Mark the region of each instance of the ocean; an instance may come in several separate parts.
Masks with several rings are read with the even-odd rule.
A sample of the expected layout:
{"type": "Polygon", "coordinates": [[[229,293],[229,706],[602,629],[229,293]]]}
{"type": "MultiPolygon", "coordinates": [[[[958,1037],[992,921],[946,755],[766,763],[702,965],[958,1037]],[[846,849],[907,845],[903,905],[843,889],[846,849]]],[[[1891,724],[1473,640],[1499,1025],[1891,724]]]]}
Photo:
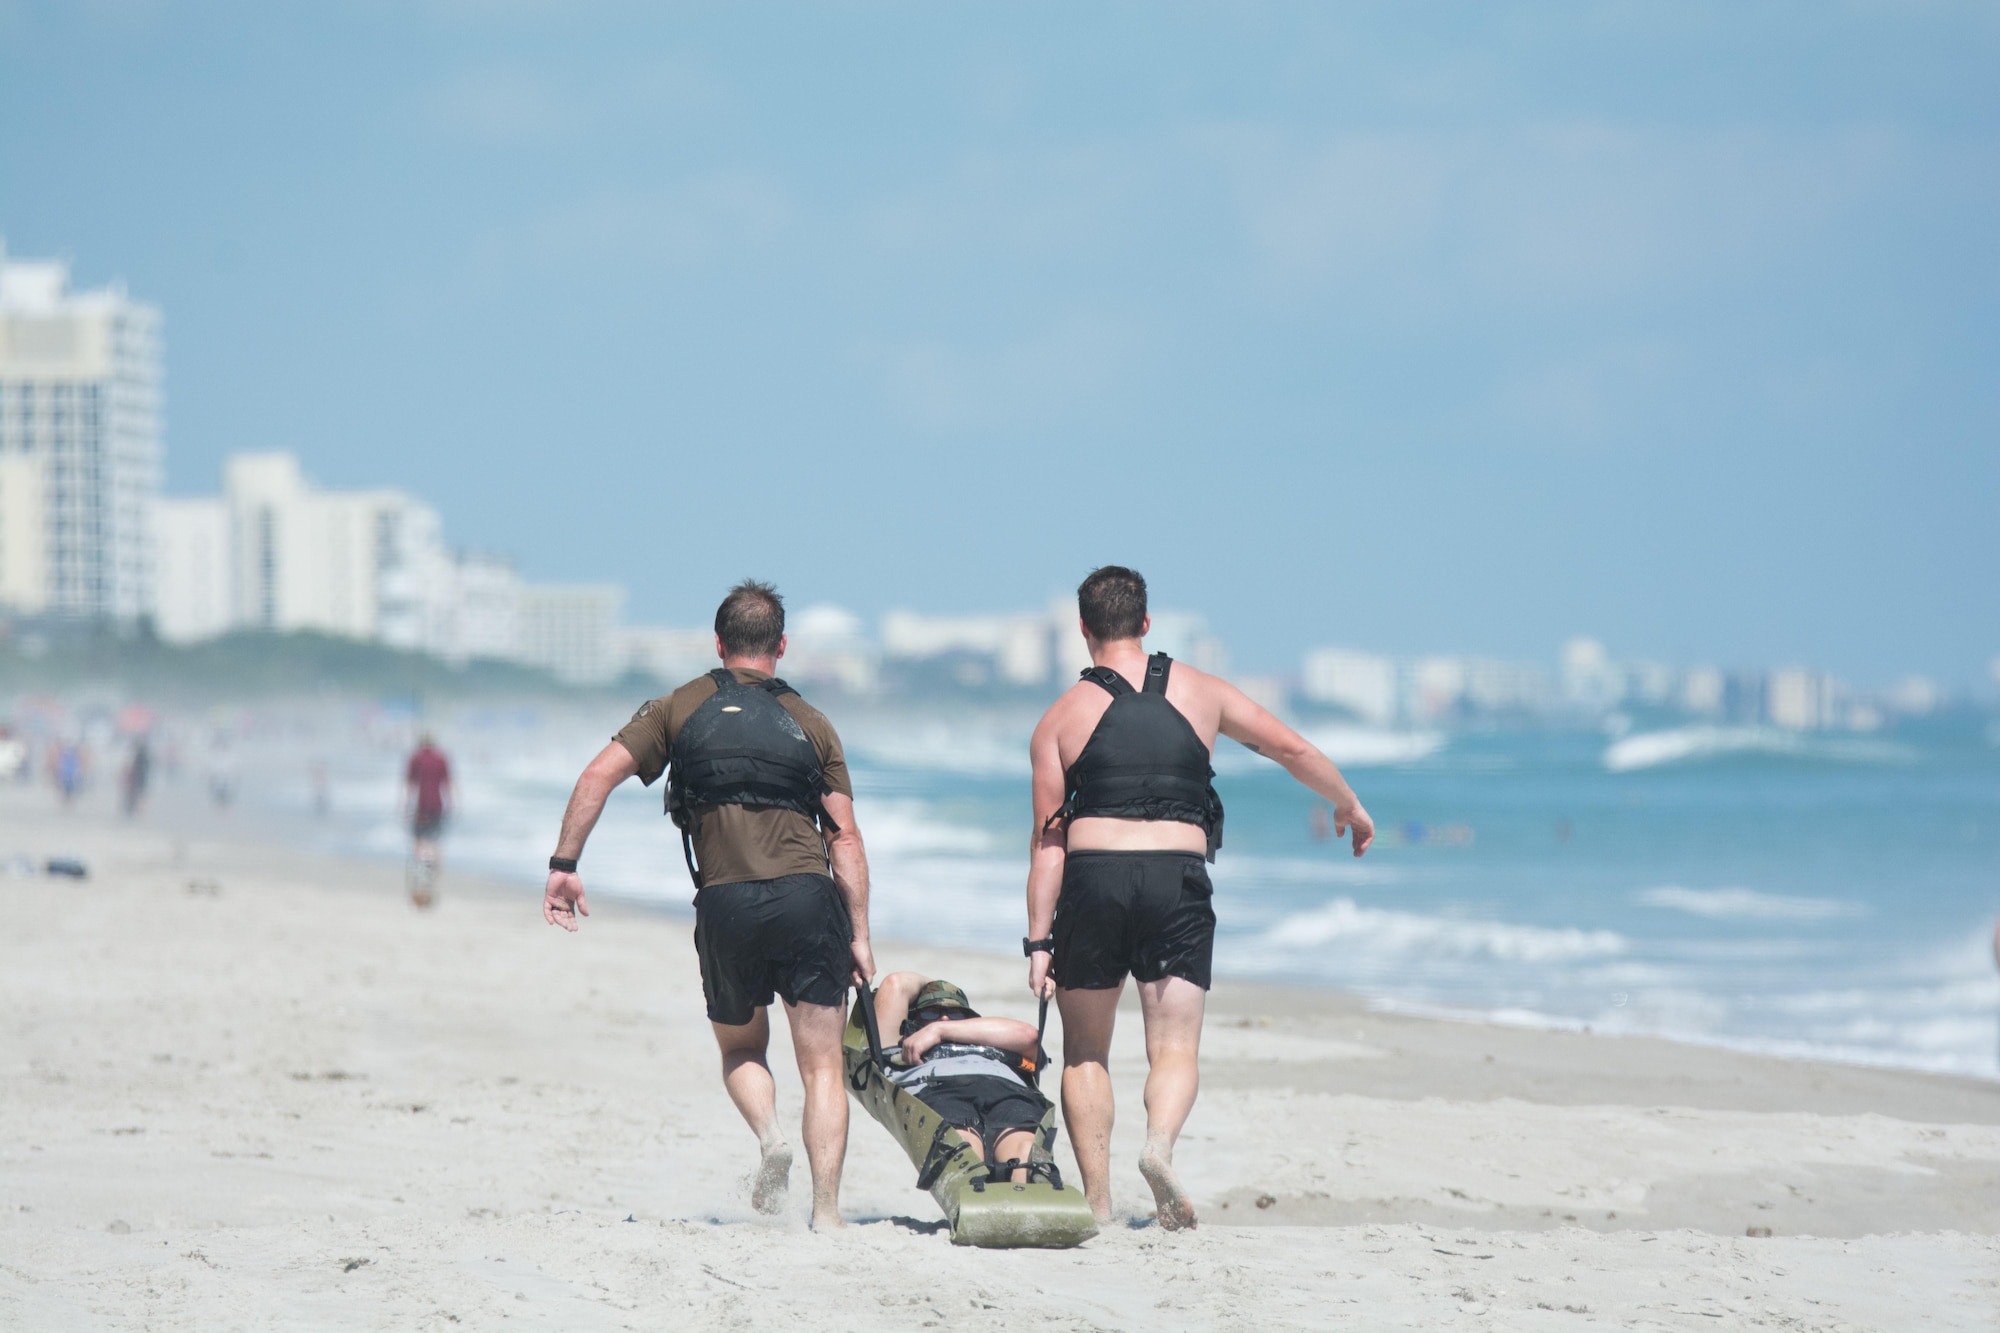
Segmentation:
{"type": "MultiPolygon", "coordinates": [[[[1384,1009],[1529,1025],[1647,1034],[1771,1053],[2000,1078],[2000,983],[1991,942],[2000,904],[2000,732],[1981,719],[1911,722],[1877,738],[1799,736],[1767,730],[1687,727],[1612,736],[1581,731],[1396,732],[1332,726],[1312,734],[1343,767],[1379,826],[1378,844],[1360,861],[1327,835],[1321,804],[1274,765],[1224,740],[1215,761],[1229,818],[1216,882],[1217,976],[1353,990],[1384,1009]]],[[[1026,743],[1032,710],[828,708],[846,741],[873,872],[876,936],[1013,953],[1021,936],[1028,824],[1026,743]]],[[[447,839],[448,865],[537,887],[574,776],[624,718],[622,709],[467,706],[430,719],[457,767],[461,806],[447,839]]],[[[311,805],[310,757],[330,767],[330,809],[310,834],[328,850],[400,858],[407,844],[396,815],[399,765],[411,719],[373,709],[330,712],[316,721],[244,726],[245,801],[302,815],[311,805]]],[[[629,783],[615,795],[583,861],[588,891],[687,912],[691,893],[676,832],[661,815],[660,791],[629,783]]]]}

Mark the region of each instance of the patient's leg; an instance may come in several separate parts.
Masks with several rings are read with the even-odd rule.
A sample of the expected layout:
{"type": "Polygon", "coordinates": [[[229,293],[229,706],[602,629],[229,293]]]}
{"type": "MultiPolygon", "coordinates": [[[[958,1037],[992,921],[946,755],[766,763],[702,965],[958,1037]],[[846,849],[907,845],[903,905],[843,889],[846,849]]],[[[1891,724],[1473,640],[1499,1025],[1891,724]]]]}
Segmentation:
{"type": "MultiPolygon", "coordinates": [[[[1028,1129],[1015,1129],[1002,1132],[997,1141],[995,1160],[1001,1162],[1012,1160],[1028,1161],[1034,1144],[1036,1131],[1028,1129]]],[[[985,1151],[983,1141],[977,1132],[972,1129],[954,1126],[956,1132],[971,1145],[984,1161],[985,1151]]],[[[1024,1166],[1015,1169],[1008,1176],[1009,1181],[1019,1183],[1029,1181],[1028,1169],[1024,1166]]]]}
{"type": "MultiPolygon", "coordinates": [[[[999,1136],[996,1157],[1000,1161],[1018,1160],[1024,1163],[1030,1159],[1037,1132],[1031,1129],[1015,1129],[1004,1132],[999,1136]]],[[[1027,1168],[1023,1165],[1011,1172],[1009,1179],[1014,1182],[1025,1182],[1030,1178],[1027,1168]]]]}

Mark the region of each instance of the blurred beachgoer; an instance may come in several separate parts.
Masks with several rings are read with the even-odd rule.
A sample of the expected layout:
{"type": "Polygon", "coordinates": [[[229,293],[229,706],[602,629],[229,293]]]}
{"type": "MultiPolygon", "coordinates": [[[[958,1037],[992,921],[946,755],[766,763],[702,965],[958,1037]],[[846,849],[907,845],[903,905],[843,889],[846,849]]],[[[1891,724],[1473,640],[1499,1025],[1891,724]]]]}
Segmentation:
{"type": "Polygon", "coordinates": [[[1309,832],[1312,839],[1317,842],[1326,842],[1331,834],[1326,804],[1315,802],[1311,808],[1309,816],[1309,832]]]}
{"type": "Polygon", "coordinates": [[[405,814],[412,832],[412,853],[406,881],[413,905],[427,909],[435,900],[435,884],[441,861],[440,835],[450,811],[452,790],[450,764],[429,733],[421,734],[418,746],[407,762],[405,773],[405,814]]]}
{"type": "Polygon", "coordinates": [[[323,759],[314,759],[309,766],[309,780],[314,814],[324,819],[330,812],[330,783],[327,762],[323,759]]]}
{"type": "Polygon", "coordinates": [[[72,804],[83,784],[87,771],[87,755],[80,742],[62,741],[50,751],[50,769],[52,782],[56,787],[65,806],[72,804]]]}
{"type": "Polygon", "coordinates": [[[1212,751],[1218,732],[1275,761],[1332,805],[1335,836],[1352,831],[1353,855],[1363,855],[1374,836],[1374,824],[1335,765],[1308,742],[1226,681],[1142,648],[1150,624],[1145,580],[1128,567],[1106,566],[1093,571],[1079,588],[1080,625],[1093,665],[1044,715],[1031,738],[1033,825],[1027,896],[1031,990],[1042,996],[1053,988],[1064,1022],[1063,1106],[1087,1197],[1100,1222],[1110,1219],[1110,1139],[1114,1107],[1108,1063],[1117,1005],[1128,974],[1137,980],[1150,1069],[1144,1092],[1149,1129],[1139,1164],[1167,1230],[1194,1227],[1195,1212],[1172,1167],[1172,1151],[1197,1094],[1199,1037],[1211,971],[1215,920],[1205,863],[1221,845],[1223,810],[1212,784],[1212,751]]]}
{"type": "Polygon", "coordinates": [[[128,817],[135,817],[142,807],[149,785],[152,762],[148,736],[142,733],[136,739],[124,770],[122,789],[124,814],[128,817]]]}
{"type": "Polygon", "coordinates": [[[784,1000],[805,1095],[803,1134],[813,1181],[812,1224],[839,1227],[838,1197],[848,1117],[841,1047],[847,986],[874,976],[868,921],[868,872],[841,741],[828,720],[774,675],[785,645],[783,600],[769,584],[746,580],[731,590],[716,613],[714,629],[722,666],[643,706],[579,777],[565,813],[545,892],[544,919],[573,932],[587,909],[576,863],[612,789],[635,774],[649,786],[671,766],[666,805],[683,833],[684,853],[697,888],[695,938],[708,1016],[721,1053],[724,1088],[760,1142],[761,1161],[751,1195],[756,1210],[776,1213],[786,1194],[793,1155],[780,1130],[767,1054],[773,993],[784,1000]]]}
{"type": "Polygon", "coordinates": [[[210,748],[206,757],[206,780],[212,803],[218,811],[225,812],[230,808],[235,794],[236,770],[234,755],[229,736],[224,732],[218,731],[212,734],[210,748]]]}
{"type": "Polygon", "coordinates": [[[28,744],[16,734],[11,727],[0,723],[0,781],[20,780],[27,776],[30,754],[28,744]]]}

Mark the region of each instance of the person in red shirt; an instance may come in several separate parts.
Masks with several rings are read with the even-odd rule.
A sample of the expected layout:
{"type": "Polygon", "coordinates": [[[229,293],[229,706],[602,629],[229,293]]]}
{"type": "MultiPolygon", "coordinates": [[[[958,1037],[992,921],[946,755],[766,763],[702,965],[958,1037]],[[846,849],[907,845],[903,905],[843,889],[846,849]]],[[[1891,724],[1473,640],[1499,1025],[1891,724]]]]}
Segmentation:
{"type": "Polygon", "coordinates": [[[407,881],[413,905],[427,909],[434,901],[434,883],[440,860],[439,838],[451,804],[451,775],[448,760],[426,732],[408,762],[405,774],[405,812],[412,830],[413,848],[407,881]]]}

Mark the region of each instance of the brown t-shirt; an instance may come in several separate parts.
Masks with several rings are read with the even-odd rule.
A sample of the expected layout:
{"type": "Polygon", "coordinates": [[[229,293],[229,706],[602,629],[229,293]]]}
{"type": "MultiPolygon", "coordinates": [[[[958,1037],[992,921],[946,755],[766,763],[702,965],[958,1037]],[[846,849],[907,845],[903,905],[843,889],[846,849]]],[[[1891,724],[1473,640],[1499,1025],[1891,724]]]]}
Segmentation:
{"type": "MultiPolygon", "coordinates": [[[[694,837],[695,856],[706,884],[716,885],[805,873],[827,874],[828,868],[822,838],[810,818],[791,810],[724,805],[697,807],[698,831],[694,837]]],[[[638,777],[649,787],[667,768],[674,739],[696,708],[714,694],[718,686],[706,673],[665,696],[646,703],[614,737],[637,761],[638,777]]],[[[851,783],[839,737],[825,717],[796,694],[784,694],[778,700],[815,747],[828,787],[845,796],[852,797],[851,783]]],[[[739,683],[754,684],[770,679],[765,673],[745,668],[731,668],[739,683]]]]}

